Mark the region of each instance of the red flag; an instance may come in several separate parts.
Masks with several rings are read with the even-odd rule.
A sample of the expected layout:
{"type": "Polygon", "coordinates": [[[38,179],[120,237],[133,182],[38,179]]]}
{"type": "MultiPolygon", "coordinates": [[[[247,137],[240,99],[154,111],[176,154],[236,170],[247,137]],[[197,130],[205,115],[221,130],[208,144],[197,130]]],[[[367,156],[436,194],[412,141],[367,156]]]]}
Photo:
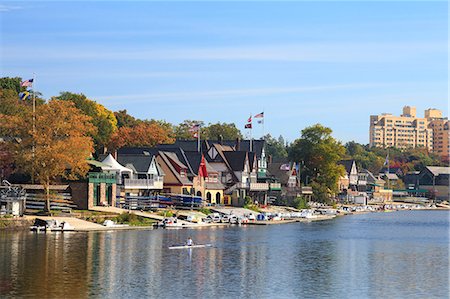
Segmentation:
{"type": "Polygon", "coordinates": [[[206,167],[206,163],[203,154],[202,156],[201,162],[200,164],[198,173],[200,177],[207,177],[208,175],[206,167]]]}
{"type": "Polygon", "coordinates": [[[252,121],[252,116],[250,116],[247,121],[249,123],[253,122],[252,121]]]}
{"type": "Polygon", "coordinates": [[[252,124],[250,123],[249,123],[245,125],[245,129],[251,129],[252,128],[252,124]]]}

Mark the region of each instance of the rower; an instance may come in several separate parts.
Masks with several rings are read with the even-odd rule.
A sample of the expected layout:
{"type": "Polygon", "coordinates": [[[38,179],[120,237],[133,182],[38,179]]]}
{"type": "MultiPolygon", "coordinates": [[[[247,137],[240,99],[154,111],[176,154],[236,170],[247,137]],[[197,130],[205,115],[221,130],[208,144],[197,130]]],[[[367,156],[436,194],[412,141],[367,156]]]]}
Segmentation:
{"type": "Polygon", "coordinates": [[[193,240],[189,237],[187,240],[186,244],[187,246],[191,246],[194,245],[193,240]]]}

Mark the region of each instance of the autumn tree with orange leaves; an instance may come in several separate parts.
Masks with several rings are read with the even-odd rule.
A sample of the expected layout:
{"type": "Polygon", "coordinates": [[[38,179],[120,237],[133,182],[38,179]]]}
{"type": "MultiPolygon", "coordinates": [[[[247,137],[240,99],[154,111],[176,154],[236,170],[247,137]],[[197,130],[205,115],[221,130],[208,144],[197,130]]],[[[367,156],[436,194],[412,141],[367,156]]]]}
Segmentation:
{"type": "Polygon", "coordinates": [[[33,128],[32,114],[28,110],[21,116],[9,115],[1,115],[0,120],[0,125],[7,129],[8,133],[15,141],[8,145],[13,149],[15,165],[23,172],[30,174],[35,180],[43,185],[46,192],[46,211],[50,212],[50,198],[49,193],[50,185],[59,177],[70,179],[75,179],[86,174],[89,169],[87,161],[94,149],[91,135],[96,131],[90,121],[90,117],[83,114],[71,101],[52,100],[36,108],[35,119],[35,127],[33,128]]]}
{"type": "Polygon", "coordinates": [[[159,144],[169,143],[174,143],[173,133],[171,129],[156,122],[147,122],[145,123],[140,123],[133,127],[121,127],[113,136],[110,143],[110,148],[114,150],[123,147],[133,147],[146,146],[151,147],[155,146],[159,144]]]}

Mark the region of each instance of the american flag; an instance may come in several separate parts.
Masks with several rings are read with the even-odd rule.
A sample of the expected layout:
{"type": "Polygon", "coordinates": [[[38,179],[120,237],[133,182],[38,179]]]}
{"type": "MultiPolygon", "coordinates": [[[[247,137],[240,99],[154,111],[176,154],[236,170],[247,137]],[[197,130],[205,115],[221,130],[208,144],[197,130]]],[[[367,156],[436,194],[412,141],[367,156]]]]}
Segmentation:
{"type": "Polygon", "coordinates": [[[262,112],[260,113],[255,115],[254,118],[264,118],[264,112],[262,112]]]}
{"type": "Polygon", "coordinates": [[[189,127],[189,132],[198,132],[200,127],[200,124],[194,124],[190,129],[189,127]]]}
{"type": "Polygon", "coordinates": [[[21,86],[24,87],[28,87],[32,86],[33,82],[33,79],[31,79],[21,82],[21,86]]]}

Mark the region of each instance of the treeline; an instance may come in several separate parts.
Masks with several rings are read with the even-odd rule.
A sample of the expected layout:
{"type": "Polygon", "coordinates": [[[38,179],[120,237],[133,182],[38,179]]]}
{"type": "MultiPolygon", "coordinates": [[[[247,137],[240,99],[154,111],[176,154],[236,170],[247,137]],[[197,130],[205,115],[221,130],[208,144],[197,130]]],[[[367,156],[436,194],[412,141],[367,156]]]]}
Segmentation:
{"type": "Polygon", "coordinates": [[[32,100],[34,95],[37,107],[55,100],[70,102],[84,114],[90,117],[90,121],[95,128],[95,132],[90,134],[94,144],[95,154],[100,154],[106,151],[111,151],[124,146],[152,146],[162,143],[172,143],[177,139],[191,140],[195,139],[192,129],[193,125],[201,125],[201,139],[216,139],[220,136],[224,139],[230,139],[243,138],[241,131],[232,123],[213,123],[206,124],[202,121],[198,120],[186,120],[176,126],[172,124],[164,121],[152,119],[141,120],[134,117],[125,110],[116,111],[114,112],[108,109],[94,100],[87,97],[83,94],[79,94],[68,92],[62,92],[57,96],[53,96],[47,102],[42,98],[41,94],[37,92],[33,95],[32,89],[25,98],[20,99],[22,93],[27,92],[27,88],[21,86],[21,78],[11,78],[5,77],[0,79],[0,115],[19,116],[26,114],[32,107],[32,100]]]}
{"type": "MultiPolygon", "coordinates": [[[[201,139],[217,139],[220,135],[225,141],[244,137],[234,123],[224,123],[206,124],[200,120],[186,120],[177,125],[156,119],[143,120],[135,118],[124,110],[114,112],[82,94],[63,92],[45,101],[40,93],[29,90],[21,84],[21,78],[0,78],[0,177],[5,178],[13,171],[29,174],[31,178],[47,187],[58,177],[74,178],[83,176],[89,170],[85,159],[126,146],[153,146],[163,143],[172,143],[177,139],[195,139],[195,125],[201,125],[201,139]],[[32,114],[33,98],[36,105],[36,113],[32,114]]],[[[308,181],[313,187],[315,200],[325,201],[337,192],[337,181],[345,171],[337,162],[343,159],[355,159],[358,166],[377,174],[383,169],[388,153],[388,149],[372,148],[352,141],[344,145],[332,137],[332,130],[319,124],[301,130],[299,138],[289,144],[282,136],[275,138],[268,134],[263,137],[266,142],[266,151],[273,162],[295,162],[299,164],[303,182],[308,181]]],[[[389,166],[405,173],[412,170],[419,170],[426,165],[442,165],[438,157],[421,148],[402,150],[391,148],[389,152],[389,166]]]]}

